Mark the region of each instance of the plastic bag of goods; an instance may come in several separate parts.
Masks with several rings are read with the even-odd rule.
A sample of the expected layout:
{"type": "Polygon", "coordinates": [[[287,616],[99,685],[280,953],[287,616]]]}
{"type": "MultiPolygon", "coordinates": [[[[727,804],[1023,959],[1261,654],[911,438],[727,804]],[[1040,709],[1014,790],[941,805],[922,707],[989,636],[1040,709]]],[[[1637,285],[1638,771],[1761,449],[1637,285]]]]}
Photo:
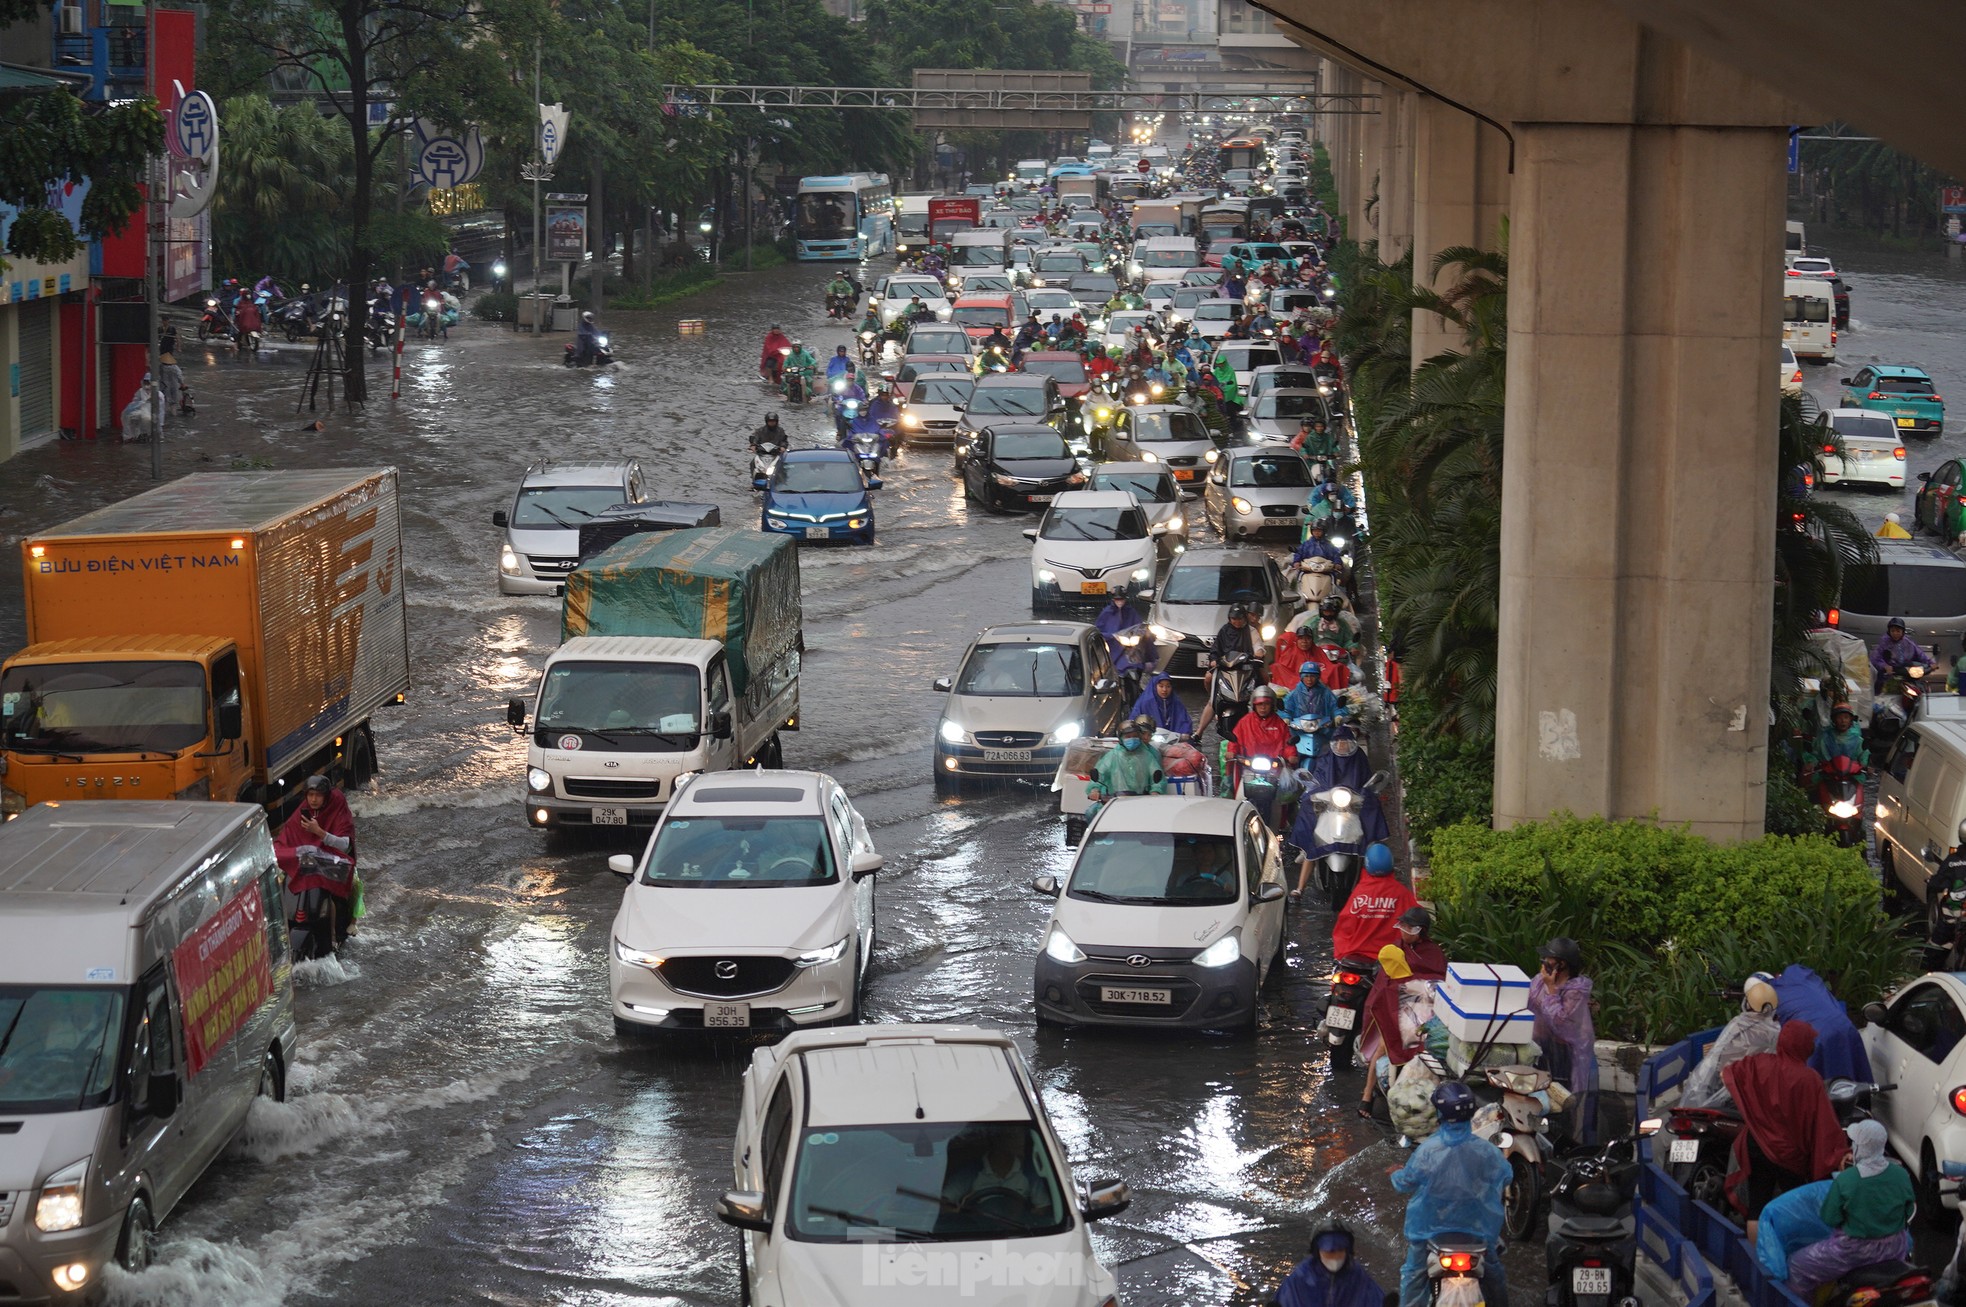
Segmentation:
{"type": "Polygon", "coordinates": [[[1532,1041],[1513,1043],[1496,1043],[1483,1047],[1450,1035],[1446,1059],[1449,1072],[1459,1078],[1475,1067],[1488,1068],[1516,1065],[1534,1065],[1541,1049],[1532,1041]]]}
{"type": "Polygon", "coordinates": [[[1169,744],[1162,754],[1162,769],[1169,776],[1181,777],[1198,775],[1204,763],[1204,756],[1196,746],[1186,741],[1177,741],[1169,744]]]}
{"type": "Polygon", "coordinates": [[[1428,1137],[1438,1129],[1438,1114],[1431,1101],[1431,1095],[1441,1081],[1427,1065],[1425,1059],[1416,1057],[1401,1067],[1399,1075],[1387,1095],[1389,1115],[1394,1126],[1409,1139],[1416,1141],[1428,1137]]]}

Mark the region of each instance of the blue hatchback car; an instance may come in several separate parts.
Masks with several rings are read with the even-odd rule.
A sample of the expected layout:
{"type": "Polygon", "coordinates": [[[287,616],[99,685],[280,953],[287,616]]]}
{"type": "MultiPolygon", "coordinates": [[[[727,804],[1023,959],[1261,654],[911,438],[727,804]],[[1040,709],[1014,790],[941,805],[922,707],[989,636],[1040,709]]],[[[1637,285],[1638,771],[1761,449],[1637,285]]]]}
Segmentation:
{"type": "Polygon", "coordinates": [[[865,477],[855,457],[843,449],[818,448],[787,451],[763,490],[762,531],[793,535],[806,540],[872,544],[875,539],[875,519],[869,491],[881,487],[880,477],[865,477]]]}

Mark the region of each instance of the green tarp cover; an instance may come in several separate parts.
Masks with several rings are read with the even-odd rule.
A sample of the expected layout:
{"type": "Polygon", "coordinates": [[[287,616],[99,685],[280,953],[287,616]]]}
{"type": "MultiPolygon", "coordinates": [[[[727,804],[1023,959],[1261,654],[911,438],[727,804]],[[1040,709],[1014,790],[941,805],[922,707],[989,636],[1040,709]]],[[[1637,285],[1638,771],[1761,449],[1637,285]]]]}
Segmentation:
{"type": "Polygon", "coordinates": [[[568,576],[563,607],[562,640],[583,636],[645,636],[718,640],[726,646],[735,693],[743,695],[752,677],[798,648],[802,620],[797,545],[791,537],[735,528],[708,528],[636,535],[599,554],[568,576]]]}

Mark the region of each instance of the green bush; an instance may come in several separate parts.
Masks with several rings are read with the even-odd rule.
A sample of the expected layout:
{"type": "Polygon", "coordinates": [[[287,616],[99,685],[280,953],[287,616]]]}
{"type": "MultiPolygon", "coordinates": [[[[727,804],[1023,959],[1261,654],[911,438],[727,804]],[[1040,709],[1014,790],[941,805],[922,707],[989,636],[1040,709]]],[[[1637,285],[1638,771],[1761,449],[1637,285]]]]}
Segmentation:
{"type": "Polygon", "coordinates": [[[1857,850],[1838,848],[1825,837],[1775,837],[1720,846],[1687,830],[1643,821],[1562,816],[1497,832],[1469,822],[1435,831],[1428,891],[1439,912],[1438,931],[1451,957],[1510,963],[1532,970],[1542,941],[1559,934],[1577,938],[1596,988],[1599,1036],[1658,1043],[1722,1021],[1730,1007],[1716,992],[1757,970],[1778,971],[1795,962],[1812,967],[1852,1006],[1881,997],[1918,967],[1918,942],[1898,934],[1882,910],[1876,879],[1857,850]]]}
{"type": "Polygon", "coordinates": [[[1401,693],[1397,747],[1398,767],[1403,788],[1402,809],[1408,829],[1420,850],[1428,850],[1436,830],[1463,822],[1489,823],[1492,818],[1493,784],[1493,744],[1437,729],[1437,709],[1426,695],[1409,687],[1401,693]]]}
{"type": "Polygon", "coordinates": [[[478,319],[489,322],[508,322],[516,319],[517,293],[512,291],[490,291],[482,294],[473,302],[471,311],[478,319]]]}
{"type": "Polygon", "coordinates": [[[1765,828],[1770,835],[1822,835],[1826,829],[1824,814],[1808,790],[1796,782],[1791,764],[1777,750],[1772,749],[1766,789],[1765,828]]]}

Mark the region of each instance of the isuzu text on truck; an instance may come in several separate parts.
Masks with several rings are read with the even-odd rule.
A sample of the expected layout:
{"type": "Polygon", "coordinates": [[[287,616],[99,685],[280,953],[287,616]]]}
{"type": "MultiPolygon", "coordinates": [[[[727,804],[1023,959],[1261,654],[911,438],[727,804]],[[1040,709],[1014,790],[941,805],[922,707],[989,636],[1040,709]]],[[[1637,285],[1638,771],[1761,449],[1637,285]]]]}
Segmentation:
{"type": "Polygon", "coordinates": [[[530,730],[523,798],[528,824],[546,830],[564,826],[652,826],[680,783],[693,774],[751,765],[782,766],[779,731],[797,728],[802,623],[797,547],[791,537],[725,527],[635,536],[600,554],[569,575],[563,606],[563,644],[545,663],[533,706],[516,697],[508,703],[507,720],[516,732],[530,730]]]}
{"type": "Polygon", "coordinates": [[[189,476],[26,538],[22,543],[28,646],[0,665],[0,814],[11,818],[38,801],[108,798],[243,801],[278,807],[296,799],[307,774],[332,770],[348,783],[361,783],[376,769],[370,715],[407,693],[408,667],[402,545],[395,469],[302,470],[189,476]]]}

